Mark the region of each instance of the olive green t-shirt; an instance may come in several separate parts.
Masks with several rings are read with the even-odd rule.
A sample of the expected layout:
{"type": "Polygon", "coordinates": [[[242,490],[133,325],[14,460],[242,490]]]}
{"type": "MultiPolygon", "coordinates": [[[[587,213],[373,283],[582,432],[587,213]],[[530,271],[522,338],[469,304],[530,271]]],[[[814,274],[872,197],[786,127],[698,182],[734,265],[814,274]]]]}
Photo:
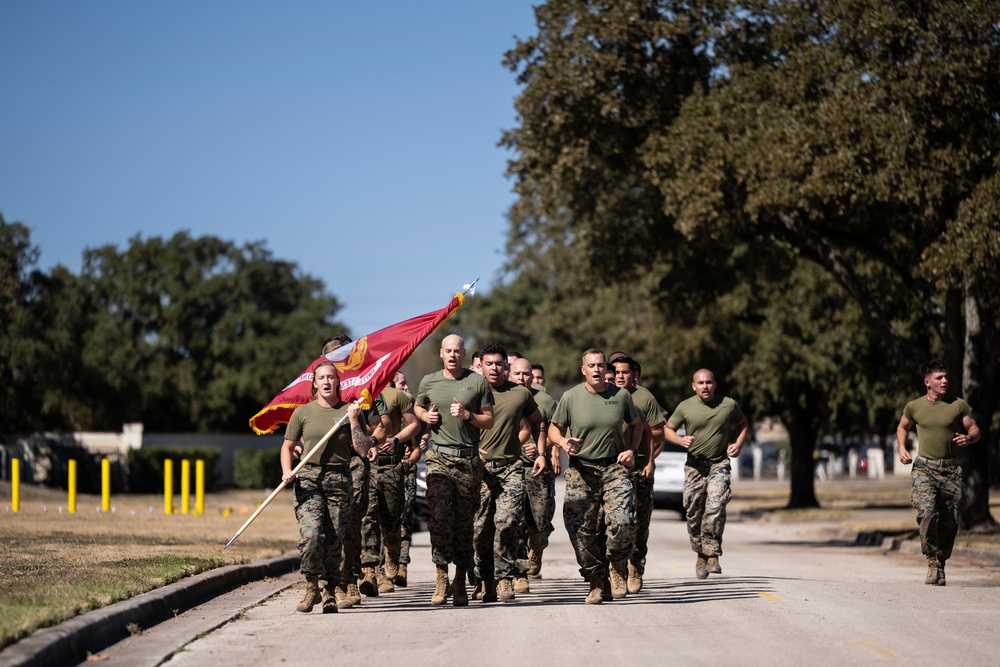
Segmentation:
{"type": "MultiPolygon", "coordinates": [[[[380,397],[383,398],[387,409],[391,424],[387,439],[391,440],[394,435],[398,434],[401,429],[404,425],[402,415],[411,410],[413,406],[413,399],[400,390],[391,387],[387,387],[381,392],[380,397]]],[[[401,441],[392,455],[401,456],[404,452],[406,443],[401,441]]]]}
{"type": "Polygon", "coordinates": [[[486,452],[485,459],[490,460],[506,459],[518,456],[521,450],[520,442],[518,437],[522,418],[537,412],[537,406],[534,398],[529,390],[506,379],[499,387],[491,387],[494,398],[494,406],[493,410],[494,426],[482,432],[480,448],[486,452]]]}
{"type": "Polygon", "coordinates": [[[694,437],[694,441],[688,451],[691,456],[713,462],[720,461],[727,457],[726,449],[732,441],[733,431],[745,418],[740,406],[731,398],[717,396],[709,403],[704,403],[696,395],[681,402],[670,417],[667,424],[675,430],[684,425],[686,434],[694,437]]]}
{"type": "Polygon", "coordinates": [[[456,397],[466,410],[477,413],[484,407],[492,407],[494,403],[493,393],[486,378],[466,368],[458,379],[446,378],[443,370],[427,375],[421,381],[415,403],[427,409],[432,405],[436,405],[441,418],[439,423],[431,427],[431,439],[434,444],[452,447],[479,447],[481,430],[469,423],[451,415],[451,406],[456,397]]]}
{"type": "Polygon", "coordinates": [[[918,455],[928,459],[943,459],[956,457],[958,447],[952,440],[956,434],[965,433],[965,428],[962,423],[964,417],[972,412],[971,406],[960,397],[946,396],[938,401],[929,401],[926,395],[907,403],[902,414],[917,425],[918,455]]]}
{"type": "MultiPolygon", "coordinates": [[[[645,421],[651,428],[663,424],[665,420],[662,409],[653,395],[644,387],[638,386],[630,392],[638,412],[643,416],[645,421]]],[[[648,457],[645,447],[640,447],[636,454],[636,461],[634,469],[638,470],[645,466],[648,461],[648,457]]],[[[629,441],[629,430],[627,425],[623,425],[622,430],[623,437],[627,444],[629,441]]]]}
{"type": "MultiPolygon", "coordinates": [[[[543,421],[543,428],[547,428],[547,426],[555,412],[557,404],[555,400],[547,393],[541,389],[537,389],[533,387],[531,392],[543,421]]],[[[529,458],[522,445],[521,452],[521,457],[523,462],[533,465],[534,461],[530,456],[529,458]]],[[[529,441],[534,442],[534,438],[529,434],[529,441]]]]}
{"type": "MultiPolygon", "coordinates": [[[[346,415],[349,404],[343,402],[332,408],[323,407],[315,400],[309,403],[299,406],[293,411],[285,431],[285,439],[295,442],[301,441],[303,445],[303,455],[307,454],[326,434],[340,418],[346,415]]],[[[345,418],[343,423],[317,454],[309,459],[310,464],[327,464],[348,463],[354,451],[350,420],[345,418]]]]}
{"type": "Polygon", "coordinates": [[[566,428],[566,436],[581,439],[580,450],[576,456],[587,459],[599,459],[615,456],[630,448],[630,443],[623,440],[621,424],[630,423],[638,418],[638,413],[628,390],[608,384],[603,392],[596,393],[589,391],[584,383],[567,391],[560,400],[551,422],[566,428]]]}

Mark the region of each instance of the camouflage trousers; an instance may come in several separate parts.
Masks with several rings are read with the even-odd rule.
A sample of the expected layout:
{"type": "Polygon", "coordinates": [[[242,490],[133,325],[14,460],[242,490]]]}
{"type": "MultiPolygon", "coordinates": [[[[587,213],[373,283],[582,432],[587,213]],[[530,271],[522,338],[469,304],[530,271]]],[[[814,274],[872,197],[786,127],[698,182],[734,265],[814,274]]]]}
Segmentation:
{"type": "Polygon", "coordinates": [[[950,558],[958,529],[964,497],[963,469],[951,459],[937,460],[917,456],[914,461],[911,472],[911,502],[917,513],[922,553],[929,557],[936,557],[942,562],[950,558]]]}
{"type": "Polygon", "coordinates": [[[635,493],[627,469],[619,464],[593,465],[575,459],[565,471],[566,486],[563,507],[563,518],[583,577],[589,581],[607,576],[605,562],[616,562],[627,559],[633,549],[635,537],[635,493]]]}
{"type": "Polygon", "coordinates": [[[409,553],[412,536],[413,508],[416,496],[417,465],[413,465],[408,470],[404,478],[404,502],[400,528],[400,551],[399,564],[407,564],[411,562],[409,553]]]}
{"type": "Polygon", "coordinates": [[[344,538],[344,554],[342,566],[342,581],[349,582],[356,580],[360,575],[361,529],[363,518],[367,510],[369,500],[370,462],[364,457],[352,456],[350,467],[353,488],[350,506],[351,510],[344,538]]]}
{"type": "Polygon", "coordinates": [[[456,457],[428,450],[426,461],[427,500],[431,514],[427,523],[431,542],[432,560],[437,566],[452,563],[471,572],[474,566],[473,524],[479,505],[483,468],[479,455],[470,458],[456,457]]]}
{"type": "Polygon", "coordinates": [[[524,499],[524,466],[519,459],[507,465],[486,462],[484,466],[479,505],[474,523],[475,581],[496,580],[518,576],[522,569],[518,565],[518,551],[525,514],[524,499]]]}
{"type": "Polygon", "coordinates": [[[635,545],[628,560],[641,577],[644,573],[645,564],[648,551],[648,541],[653,505],[653,480],[645,477],[640,470],[631,474],[631,480],[635,489],[636,501],[636,524],[635,545]]]}
{"type": "Polygon", "coordinates": [[[691,547],[697,553],[707,556],[722,556],[722,541],[726,520],[726,506],[731,498],[731,465],[728,457],[716,463],[694,459],[689,456],[685,468],[685,480],[683,492],[683,504],[685,511],[691,547]]]}
{"type": "Polygon", "coordinates": [[[328,581],[336,586],[340,580],[342,552],[346,526],[349,519],[352,490],[350,477],[347,471],[342,472],[307,464],[300,470],[294,483],[295,513],[299,528],[298,546],[301,558],[301,573],[307,576],[317,576],[328,581]]]}
{"type": "Polygon", "coordinates": [[[404,480],[403,463],[391,465],[373,466],[371,471],[368,508],[362,523],[362,549],[361,562],[362,566],[378,566],[382,561],[382,547],[384,546],[393,562],[398,562],[400,547],[400,526],[404,503],[404,480]]]}
{"type": "Polygon", "coordinates": [[[520,561],[527,561],[529,549],[537,553],[547,548],[550,536],[554,530],[552,522],[555,511],[555,477],[550,464],[547,464],[545,470],[536,477],[531,474],[528,464],[524,464],[526,469],[524,483],[524,505],[525,522],[519,542],[518,557],[520,561]]]}

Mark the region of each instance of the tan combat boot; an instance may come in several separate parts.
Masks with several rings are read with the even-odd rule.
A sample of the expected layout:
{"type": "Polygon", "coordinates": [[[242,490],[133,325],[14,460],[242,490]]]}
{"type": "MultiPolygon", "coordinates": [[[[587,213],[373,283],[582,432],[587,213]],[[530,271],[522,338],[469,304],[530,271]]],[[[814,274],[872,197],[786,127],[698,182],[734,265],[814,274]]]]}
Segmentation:
{"type": "Polygon", "coordinates": [[[307,613],[311,612],[314,606],[321,601],[321,595],[318,576],[311,575],[306,577],[307,586],[304,596],[296,608],[297,612],[307,613]]]}
{"type": "Polygon", "coordinates": [[[383,569],[386,577],[392,582],[394,581],[398,574],[399,570],[398,557],[399,559],[398,550],[396,554],[392,554],[387,548],[383,550],[384,557],[383,560],[383,569]]]}
{"type": "Polygon", "coordinates": [[[943,574],[943,568],[937,557],[927,557],[928,568],[924,583],[927,585],[944,585],[939,582],[939,576],[943,574]]]}
{"type": "Polygon", "coordinates": [[[322,613],[325,614],[338,612],[338,606],[336,600],[335,591],[337,590],[336,586],[326,585],[322,590],[322,613]]]}
{"type": "Polygon", "coordinates": [[[378,590],[380,594],[394,592],[395,588],[392,577],[391,579],[388,575],[383,575],[379,572],[378,577],[378,590]]]}
{"type": "Polygon", "coordinates": [[[696,560],[696,577],[699,579],[706,579],[708,576],[707,564],[707,560],[705,556],[699,553],[696,560]]]}
{"type": "Polygon", "coordinates": [[[408,573],[408,566],[404,563],[398,564],[398,571],[394,578],[394,582],[395,586],[406,588],[408,583],[407,579],[408,573]]]}
{"type": "Polygon", "coordinates": [[[346,591],[346,587],[338,586],[334,588],[333,593],[335,603],[338,609],[349,609],[355,606],[351,599],[349,597],[346,591]]]}
{"type": "Polygon", "coordinates": [[[641,591],[643,583],[642,575],[638,571],[632,563],[628,563],[628,568],[627,591],[630,594],[635,594],[641,591]]]}
{"type": "Polygon", "coordinates": [[[611,586],[611,591],[613,599],[624,599],[627,595],[627,586],[626,582],[627,572],[626,560],[611,563],[608,574],[611,586]]]}
{"type": "MultiPolygon", "coordinates": [[[[528,579],[525,575],[517,575],[513,581],[513,589],[515,593],[519,593],[521,594],[530,592],[530,587],[528,579]]],[[[501,594],[500,600],[503,599],[501,594]]]]}
{"type": "Polygon", "coordinates": [[[451,592],[454,606],[468,606],[469,600],[466,588],[466,569],[456,565],[456,571],[454,580],[452,584],[451,592]]]}
{"type": "Polygon", "coordinates": [[[718,556],[708,556],[706,559],[706,568],[709,573],[720,574],[722,573],[721,565],[720,565],[718,556]]]}
{"type": "Polygon", "coordinates": [[[515,591],[510,578],[503,578],[498,581],[498,597],[501,602],[509,602],[515,600],[515,591]]]}
{"type": "Polygon", "coordinates": [[[444,605],[447,597],[448,583],[448,566],[436,565],[436,584],[435,589],[432,595],[431,605],[444,605]]]}
{"type": "Polygon", "coordinates": [[[601,580],[602,600],[608,602],[614,601],[610,582],[609,578],[606,574],[601,580]]]}
{"type": "Polygon", "coordinates": [[[352,580],[344,589],[348,598],[354,606],[360,606],[362,599],[360,591],[356,581],[352,580]]]}
{"type": "Polygon", "coordinates": [[[590,579],[589,586],[590,584],[590,589],[585,601],[586,604],[600,604],[604,601],[603,594],[603,582],[601,578],[590,579]]]}
{"type": "Polygon", "coordinates": [[[363,578],[359,585],[359,589],[362,594],[369,597],[377,597],[379,593],[378,586],[377,576],[375,568],[370,566],[365,566],[361,569],[363,578]]]}
{"type": "Polygon", "coordinates": [[[541,579],[542,577],[540,573],[542,562],[542,551],[528,550],[528,559],[529,565],[527,573],[528,578],[535,579],[541,579]]]}

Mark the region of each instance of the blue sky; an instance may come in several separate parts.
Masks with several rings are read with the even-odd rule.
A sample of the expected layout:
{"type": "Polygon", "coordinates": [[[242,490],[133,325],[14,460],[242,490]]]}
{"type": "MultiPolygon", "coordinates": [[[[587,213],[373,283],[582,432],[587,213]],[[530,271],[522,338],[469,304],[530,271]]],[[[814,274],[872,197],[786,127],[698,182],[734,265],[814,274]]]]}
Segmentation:
{"type": "Polygon", "coordinates": [[[181,229],[243,243],[263,239],[276,258],[291,260],[323,281],[345,306],[339,317],[358,336],[444,305],[463,284],[481,276],[480,288],[490,289],[502,262],[512,184],[503,174],[510,154],[496,146],[502,131],[516,124],[513,102],[518,92],[513,75],[500,64],[504,52],[536,31],[531,1],[495,2],[166,2],[3,0],[0,9],[0,214],[29,226],[44,269],[59,263],[78,273],[83,249],[112,243],[122,248],[133,235],[169,237],[181,229]]]}

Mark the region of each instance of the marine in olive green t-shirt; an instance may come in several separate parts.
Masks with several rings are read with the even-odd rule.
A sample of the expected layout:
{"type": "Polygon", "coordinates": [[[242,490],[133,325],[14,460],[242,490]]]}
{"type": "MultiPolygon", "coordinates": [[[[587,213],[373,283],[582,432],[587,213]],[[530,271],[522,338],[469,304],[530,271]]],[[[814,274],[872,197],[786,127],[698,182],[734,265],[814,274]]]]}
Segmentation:
{"type": "MultiPolygon", "coordinates": [[[[309,403],[298,406],[293,412],[287,425],[284,438],[290,441],[303,443],[304,453],[308,453],[326,434],[336,422],[347,414],[349,403],[342,402],[332,408],[323,407],[315,400],[309,403]]],[[[350,421],[346,418],[343,423],[323,447],[308,461],[312,464],[330,464],[349,463],[354,452],[350,421]]]]}
{"type": "Polygon", "coordinates": [[[550,423],[566,428],[566,436],[579,439],[581,443],[577,457],[585,459],[600,459],[617,456],[630,448],[630,442],[625,440],[621,426],[623,422],[629,424],[638,419],[638,413],[629,391],[610,384],[601,392],[589,392],[586,384],[580,384],[567,391],[559,402],[550,423]]]}
{"type": "Polygon", "coordinates": [[[493,427],[482,432],[479,448],[486,452],[484,456],[487,461],[507,459],[517,457],[521,451],[519,436],[521,419],[537,412],[537,406],[534,398],[528,389],[506,379],[499,387],[491,387],[494,399],[493,415],[494,419],[493,427]]]}
{"type": "Polygon", "coordinates": [[[972,412],[971,406],[963,399],[952,396],[945,396],[937,401],[930,401],[926,395],[907,403],[903,411],[904,416],[917,425],[918,455],[927,459],[948,459],[957,457],[958,446],[953,440],[956,434],[967,432],[962,420],[972,412]]]}
{"type": "MultiPolygon", "coordinates": [[[[400,390],[387,386],[379,395],[384,401],[390,420],[390,429],[386,436],[389,440],[405,426],[402,416],[413,408],[413,401],[410,396],[400,390]]],[[[392,453],[393,456],[402,456],[406,447],[406,442],[400,442],[392,453]]]]}
{"type": "MultiPolygon", "coordinates": [[[[651,428],[655,428],[665,422],[664,413],[653,395],[645,387],[637,386],[630,392],[637,410],[651,428]]],[[[634,470],[641,471],[648,462],[648,453],[645,447],[640,446],[635,457],[634,470]]],[[[627,425],[622,426],[623,438],[627,439],[629,430],[627,425]]]]}
{"type": "MultiPolygon", "coordinates": [[[[544,422],[543,428],[547,428],[547,424],[551,421],[556,409],[557,403],[550,395],[543,390],[532,387],[530,390],[540,414],[544,422]]],[[[530,465],[534,465],[534,459],[528,455],[523,446],[521,448],[521,456],[522,462],[530,465]]],[[[534,439],[529,432],[529,441],[534,443],[534,439]]]]}
{"type": "Polygon", "coordinates": [[[669,427],[675,430],[683,426],[687,435],[695,438],[688,450],[690,456],[712,462],[718,462],[727,457],[727,448],[730,443],[734,429],[746,419],[739,405],[730,397],[715,396],[710,402],[705,403],[697,396],[687,398],[679,404],[667,422],[669,427]]]}
{"type": "Polygon", "coordinates": [[[431,426],[431,439],[434,444],[451,447],[479,447],[482,430],[451,415],[450,410],[453,400],[457,398],[466,410],[478,414],[484,406],[492,408],[494,404],[493,392],[485,377],[465,368],[458,380],[445,377],[443,370],[425,376],[421,381],[415,403],[428,410],[432,404],[436,406],[440,415],[440,423],[431,426]]]}

